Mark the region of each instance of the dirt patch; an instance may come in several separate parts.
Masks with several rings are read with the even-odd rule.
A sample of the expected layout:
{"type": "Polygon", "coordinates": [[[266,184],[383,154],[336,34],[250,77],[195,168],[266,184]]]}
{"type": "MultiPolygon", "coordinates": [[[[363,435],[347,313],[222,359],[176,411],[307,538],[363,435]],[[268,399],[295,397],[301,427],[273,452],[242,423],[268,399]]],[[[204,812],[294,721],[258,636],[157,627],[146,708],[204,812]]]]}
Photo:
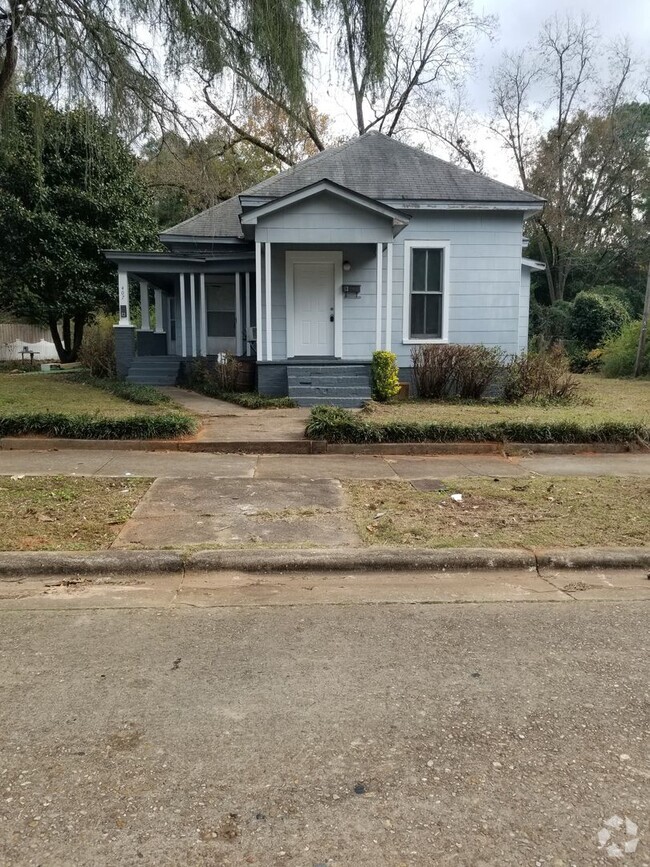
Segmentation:
{"type": "Polygon", "coordinates": [[[41,550],[90,550],[110,547],[122,526],[151,484],[151,480],[132,478],[127,479],[16,476],[0,478],[0,512],[3,516],[0,550],[36,551],[41,550]]]}
{"type": "Polygon", "coordinates": [[[593,478],[540,478],[526,479],[448,479],[443,490],[421,491],[404,481],[345,482],[348,508],[363,540],[372,545],[403,545],[421,547],[562,547],[593,545],[640,546],[650,544],[650,479],[593,478]]]}

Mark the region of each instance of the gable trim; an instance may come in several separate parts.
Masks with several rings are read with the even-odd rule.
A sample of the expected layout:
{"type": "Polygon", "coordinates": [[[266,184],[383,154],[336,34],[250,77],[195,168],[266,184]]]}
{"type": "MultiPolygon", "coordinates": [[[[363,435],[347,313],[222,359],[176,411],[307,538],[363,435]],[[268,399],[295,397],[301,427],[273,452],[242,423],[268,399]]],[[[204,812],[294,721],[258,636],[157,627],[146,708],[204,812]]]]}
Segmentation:
{"type": "Polygon", "coordinates": [[[376,200],[355,192],[332,181],[324,179],[254,208],[239,217],[242,225],[257,225],[258,219],[267,215],[325,192],[392,220],[393,225],[402,228],[409,223],[410,216],[404,212],[376,200]]]}

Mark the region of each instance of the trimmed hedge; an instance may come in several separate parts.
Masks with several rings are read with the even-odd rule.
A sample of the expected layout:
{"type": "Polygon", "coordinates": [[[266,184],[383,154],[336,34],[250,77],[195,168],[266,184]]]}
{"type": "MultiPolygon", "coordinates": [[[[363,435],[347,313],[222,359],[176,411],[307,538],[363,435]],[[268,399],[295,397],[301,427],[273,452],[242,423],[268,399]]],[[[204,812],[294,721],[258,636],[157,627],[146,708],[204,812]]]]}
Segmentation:
{"type": "Polygon", "coordinates": [[[167,413],[149,416],[145,415],[120,418],[104,418],[82,414],[72,415],[58,413],[45,412],[14,414],[0,417],[0,436],[40,435],[63,438],[78,439],[168,439],[192,433],[196,428],[196,420],[191,416],[179,413],[167,413]]]}
{"type": "Polygon", "coordinates": [[[642,424],[609,422],[593,425],[586,425],[579,422],[499,422],[476,424],[404,422],[392,421],[380,423],[367,421],[344,409],[324,406],[313,407],[306,431],[307,438],[325,440],[330,443],[345,443],[362,444],[366,443],[483,442],[557,443],[569,444],[578,443],[612,443],[650,441],[650,427],[642,424]]]}

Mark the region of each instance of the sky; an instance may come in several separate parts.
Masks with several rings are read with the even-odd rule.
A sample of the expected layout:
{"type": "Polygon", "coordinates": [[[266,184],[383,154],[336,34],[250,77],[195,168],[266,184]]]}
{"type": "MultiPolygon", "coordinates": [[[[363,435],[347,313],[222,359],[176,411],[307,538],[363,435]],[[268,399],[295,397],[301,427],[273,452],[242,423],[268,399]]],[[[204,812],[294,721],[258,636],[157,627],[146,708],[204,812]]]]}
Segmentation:
{"type": "MultiPolygon", "coordinates": [[[[489,115],[490,103],[489,74],[505,50],[514,51],[520,50],[533,40],[545,21],[556,14],[562,16],[568,12],[578,18],[584,13],[597,23],[600,31],[606,38],[629,37],[634,54],[650,63],[650,0],[540,0],[473,0],[476,13],[498,15],[499,24],[494,41],[482,37],[477,44],[477,72],[468,82],[467,92],[473,111],[485,116],[489,115]]],[[[516,183],[516,174],[512,162],[497,141],[486,134],[481,143],[485,156],[485,173],[507,183],[516,183]]],[[[319,107],[332,117],[334,127],[338,134],[348,135],[354,132],[340,98],[331,87],[321,86],[318,91],[319,107]]],[[[413,7],[419,7],[421,0],[413,0],[413,7]]]]}

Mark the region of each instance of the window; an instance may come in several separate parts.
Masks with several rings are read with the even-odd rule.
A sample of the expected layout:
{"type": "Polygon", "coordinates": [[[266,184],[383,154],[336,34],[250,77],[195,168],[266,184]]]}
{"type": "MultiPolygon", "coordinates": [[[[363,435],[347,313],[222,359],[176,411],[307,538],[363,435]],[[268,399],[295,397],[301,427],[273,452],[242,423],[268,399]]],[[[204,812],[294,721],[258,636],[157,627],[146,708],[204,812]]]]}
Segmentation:
{"type": "Polygon", "coordinates": [[[443,341],[447,339],[447,302],[446,291],[447,277],[446,273],[449,242],[406,241],[404,247],[405,263],[404,272],[405,284],[403,340],[407,343],[414,343],[443,341]]]}
{"type": "Polygon", "coordinates": [[[414,339],[442,338],[442,249],[429,249],[415,248],[410,251],[412,256],[411,267],[411,314],[410,337],[414,339]]]}

